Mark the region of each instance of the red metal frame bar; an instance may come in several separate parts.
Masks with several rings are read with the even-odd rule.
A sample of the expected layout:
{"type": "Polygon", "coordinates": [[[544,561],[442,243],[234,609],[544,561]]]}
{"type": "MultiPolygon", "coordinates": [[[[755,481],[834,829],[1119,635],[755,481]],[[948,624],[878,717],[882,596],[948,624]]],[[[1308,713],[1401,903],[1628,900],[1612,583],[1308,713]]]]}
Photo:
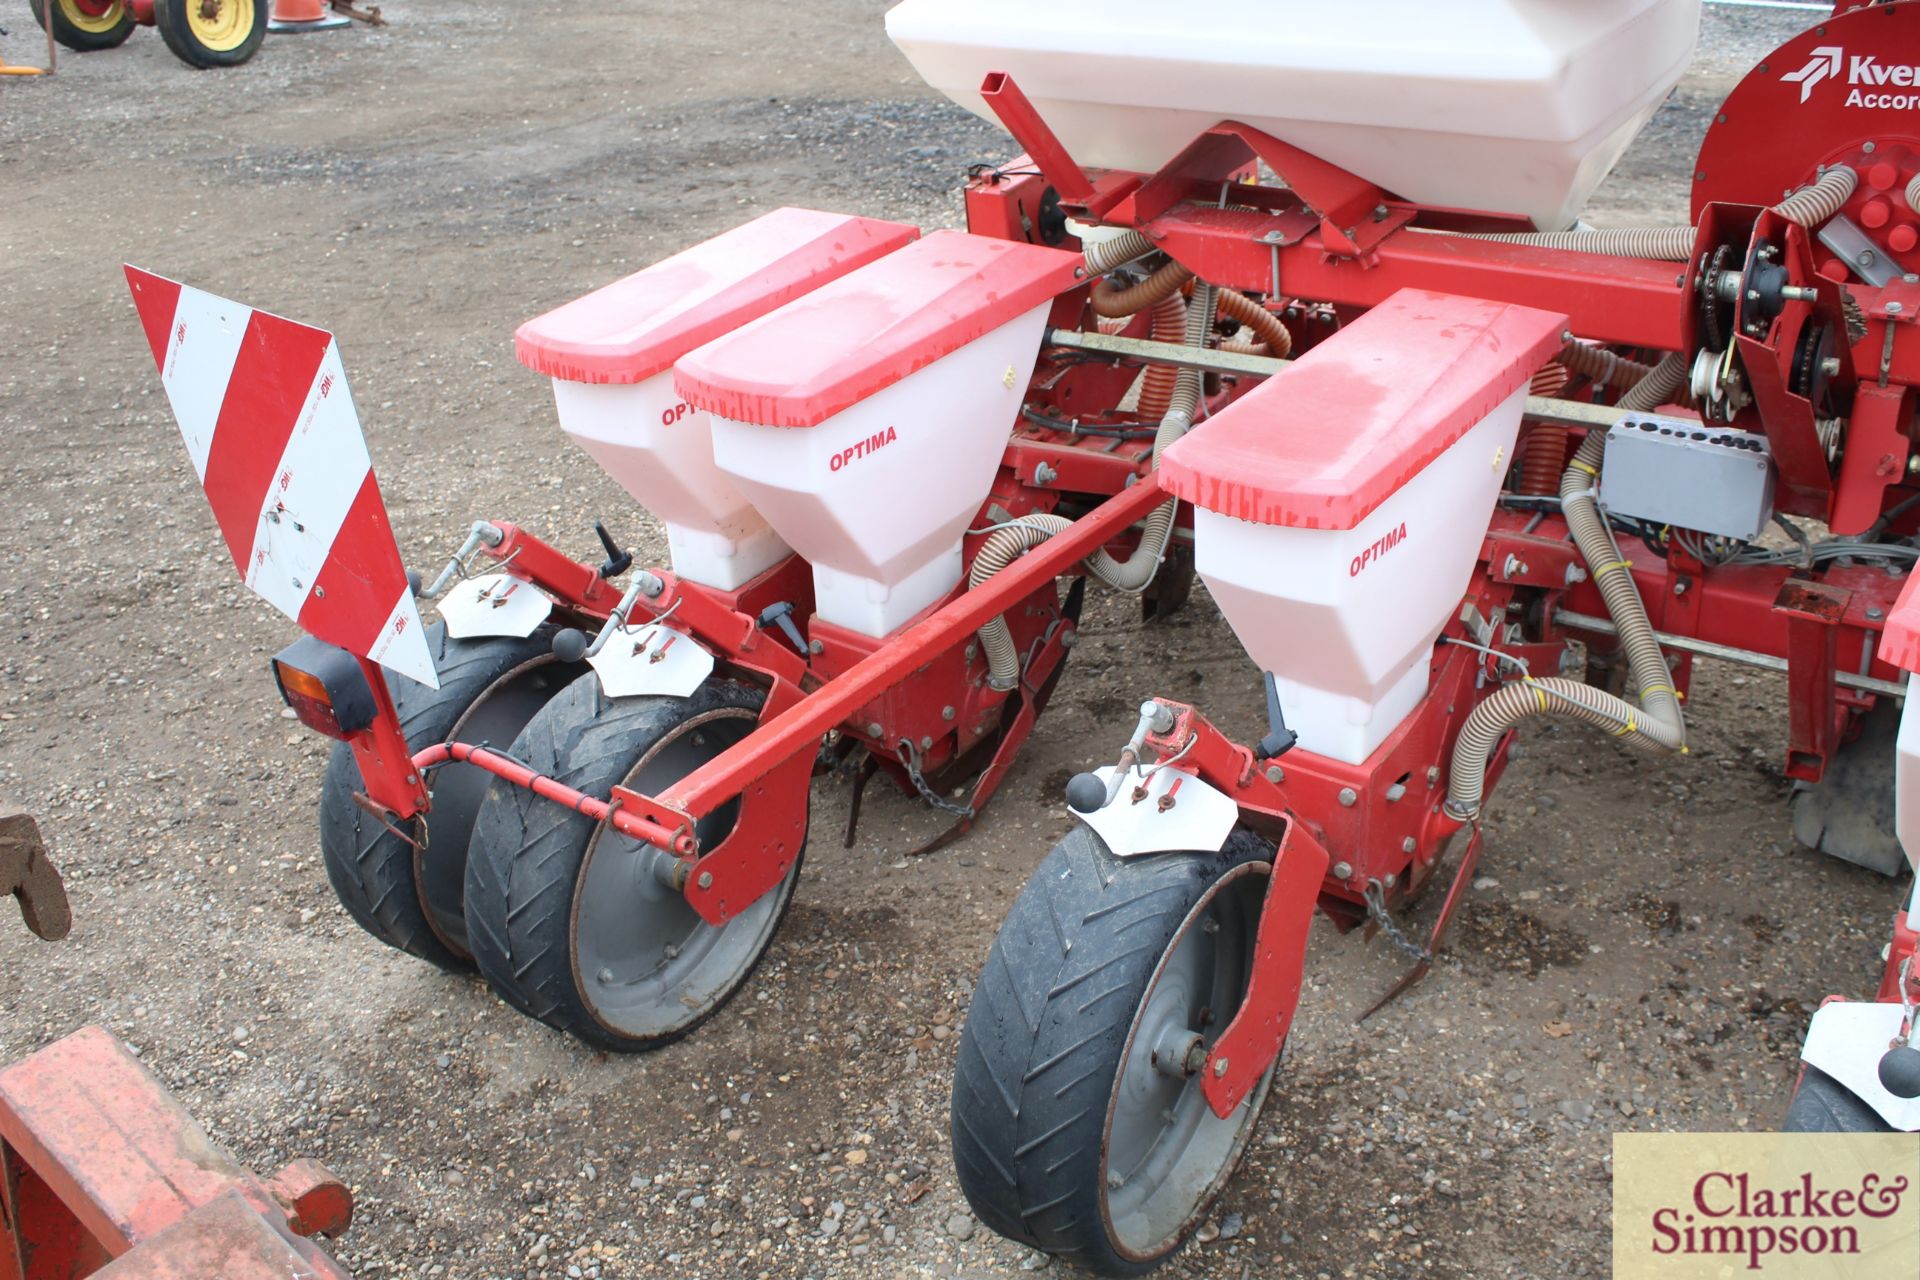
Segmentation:
{"type": "Polygon", "coordinates": [[[1180,206],[1153,220],[1144,229],[1166,252],[1205,280],[1238,288],[1278,293],[1346,307],[1371,308],[1404,287],[1490,298],[1568,314],[1570,330],[1584,337],[1663,350],[1685,349],[1690,306],[1686,264],[1658,262],[1402,229],[1382,238],[1361,258],[1342,256],[1317,233],[1291,245],[1266,244],[1192,206],[1180,206]]]}
{"type": "Polygon", "coordinates": [[[511,572],[532,582],[565,606],[580,612],[603,617],[618,602],[620,593],[601,577],[595,567],[574,560],[544,540],[506,521],[492,521],[504,536],[498,544],[484,549],[495,559],[511,563],[511,572]]]}
{"type": "Polygon", "coordinates": [[[1168,498],[1151,479],[1125,489],[979,587],[962,594],[950,604],[891,638],[886,646],[652,799],[616,788],[616,795],[662,826],[690,832],[693,820],[715,810],[793,755],[812,752],[823,735],[875,697],[908,677],[932,655],[963,641],[987,621],[1009,610],[1044,580],[1060,574],[1168,498]]]}
{"type": "MultiPolygon", "coordinates": [[[[695,823],[797,758],[809,761],[822,736],[880,694],[911,676],[933,654],[958,643],[1029,594],[1037,583],[1055,577],[1167,498],[1150,480],[1124,490],[990,580],[889,640],[888,644],[812,694],[776,708],[756,731],[654,798],[616,787],[611,802],[591,797],[484,747],[449,742],[425,748],[410,759],[416,773],[452,761],[468,763],[619,830],[628,836],[690,857],[700,852],[693,833],[695,823]]],[[[684,602],[675,616],[705,638],[717,637],[734,653],[753,652],[794,675],[775,684],[796,689],[805,664],[795,655],[766,639],[749,618],[716,607],[695,590],[680,590],[669,577],[667,590],[649,605],[661,613],[675,600],[684,602]]],[[[745,828],[744,814],[734,837],[745,828]]]]}

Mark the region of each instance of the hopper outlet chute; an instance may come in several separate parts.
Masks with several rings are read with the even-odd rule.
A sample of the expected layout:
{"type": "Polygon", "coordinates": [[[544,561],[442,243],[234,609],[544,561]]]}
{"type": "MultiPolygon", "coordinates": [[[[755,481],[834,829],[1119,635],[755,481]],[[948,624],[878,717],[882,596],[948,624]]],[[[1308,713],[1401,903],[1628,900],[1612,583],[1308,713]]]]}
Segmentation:
{"type": "Polygon", "coordinates": [[[127,266],[129,287],[184,444],[238,573],[247,587],[317,637],[437,689],[438,679],[332,334],[127,266]]]}

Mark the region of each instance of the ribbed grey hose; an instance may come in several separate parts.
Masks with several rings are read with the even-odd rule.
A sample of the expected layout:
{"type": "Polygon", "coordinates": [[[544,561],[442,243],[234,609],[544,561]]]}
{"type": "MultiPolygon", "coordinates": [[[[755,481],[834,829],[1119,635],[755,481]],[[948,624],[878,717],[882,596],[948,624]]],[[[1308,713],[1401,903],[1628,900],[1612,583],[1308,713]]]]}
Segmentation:
{"type": "MultiPolygon", "coordinates": [[[[1450,768],[1447,813],[1463,821],[1477,817],[1482,804],[1487,763],[1504,734],[1521,720],[1540,715],[1567,716],[1596,726],[1644,751],[1663,753],[1685,750],[1685,719],[1663,655],[1625,561],[1606,522],[1597,509],[1595,488],[1605,448],[1605,432],[1593,429],[1569,463],[1561,482],[1562,511],[1618,633],[1640,696],[1640,706],[1575,680],[1551,676],[1508,685],[1486,699],[1470,714],[1457,739],[1450,768]]],[[[1687,381],[1687,361],[1673,352],[1621,398],[1620,408],[1651,411],[1678,395],[1687,381]]]]}
{"type": "Polygon", "coordinates": [[[1093,242],[1084,249],[1083,276],[1104,275],[1118,267],[1155,251],[1157,246],[1140,231],[1130,229],[1121,235],[1105,240],[1093,242]]]}
{"type": "MultiPolygon", "coordinates": [[[[1131,593],[1143,592],[1153,579],[1172,532],[1179,502],[1171,498],[1146,517],[1138,545],[1126,561],[1116,560],[1102,548],[1087,557],[1083,564],[1092,575],[1113,589],[1131,593]]],[[[1202,376],[1197,370],[1183,369],[1177,379],[1169,411],[1162,417],[1153,443],[1152,466],[1157,469],[1162,452],[1191,428],[1199,405],[1202,376]]],[[[1185,345],[1203,348],[1215,321],[1215,287],[1199,283],[1188,306],[1185,345]]]]}
{"type": "Polygon", "coordinates": [[[1909,208],[1920,214],[1920,173],[1916,173],[1915,177],[1911,180],[1905,190],[1905,198],[1909,208]]]}
{"type": "Polygon", "coordinates": [[[1837,164],[1828,168],[1815,183],[1792,194],[1773,207],[1774,212],[1801,227],[1814,227],[1823,223],[1841,208],[1857,187],[1858,175],[1850,166],[1837,164]]]}
{"type": "MultiPolygon", "coordinates": [[[[969,590],[976,589],[1027,551],[1072,525],[1066,518],[1049,514],[1032,514],[993,532],[982,546],[973,563],[969,577],[969,590]]],[[[989,688],[1003,691],[1015,687],[1019,672],[1018,655],[1004,616],[996,616],[979,629],[978,635],[989,669],[989,688]]]]}
{"type": "Polygon", "coordinates": [[[1695,234],[1694,227],[1636,228],[1514,233],[1467,233],[1469,238],[1531,245],[1618,256],[1670,261],[1687,261],[1691,257],[1695,234]]]}
{"type": "MultiPolygon", "coordinates": [[[[1168,499],[1147,516],[1135,551],[1124,561],[1116,560],[1102,548],[1082,562],[1091,575],[1114,589],[1138,594],[1152,582],[1172,533],[1178,508],[1178,499],[1168,499]]],[[[993,532],[977,554],[969,576],[969,589],[975,589],[1022,554],[1071,524],[1062,517],[1033,515],[993,532]]],[[[1155,436],[1152,463],[1156,469],[1163,451],[1191,428],[1201,393],[1201,373],[1183,368],[1177,378],[1170,408],[1161,420],[1155,436]]],[[[1019,679],[1018,656],[1004,618],[996,616],[977,631],[989,669],[989,687],[998,690],[1012,689],[1019,679]]],[[[1188,307],[1184,341],[1191,346],[1204,346],[1214,320],[1216,295],[1213,285],[1199,284],[1188,307]]]]}
{"type": "MultiPolygon", "coordinates": [[[[1680,262],[1690,260],[1696,236],[1695,227],[1685,227],[1578,230],[1514,233],[1467,233],[1469,238],[1531,245],[1627,257],[1680,262]]],[[[1816,182],[1774,205],[1774,212],[1805,228],[1825,223],[1846,201],[1857,187],[1857,173],[1846,165],[1835,165],[1827,169],[1816,182]]],[[[1907,188],[1908,203],[1920,212],[1920,175],[1907,188]]]]}
{"type": "Polygon", "coordinates": [[[1599,386],[1634,387],[1653,371],[1653,367],[1618,355],[1602,347],[1592,346],[1579,342],[1571,342],[1552,358],[1571,372],[1587,377],[1599,386]]]}

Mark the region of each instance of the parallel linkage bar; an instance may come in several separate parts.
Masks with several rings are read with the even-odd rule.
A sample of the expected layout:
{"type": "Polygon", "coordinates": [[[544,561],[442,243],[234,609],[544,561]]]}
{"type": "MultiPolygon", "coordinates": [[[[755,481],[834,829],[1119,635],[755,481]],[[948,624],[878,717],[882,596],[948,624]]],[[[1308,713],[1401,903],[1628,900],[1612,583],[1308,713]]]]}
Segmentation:
{"type": "MultiPolygon", "coordinates": [[[[1114,496],[983,584],[966,592],[930,616],[891,638],[880,650],[763,725],[654,799],[657,805],[697,820],[721,807],[797,753],[813,750],[822,736],[867,703],[908,678],[931,657],[963,641],[986,622],[1018,604],[1041,580],[1058,576],[1168,498],[1151,477],[1114,496]]],[[[689,855],[698,851],[690,830],[657,823],[574,789],[488,748],[464,743],[441,743],[413,755],[416,771],[455,762],[469,764],[610,826],[633,839],[689,855]]]]}
{"type": "MultiPolygon", "coordinates": [[[[1138,359],[1145,362],[1206,371],[1258,377],[1273,376],[1294,362],[1290,359],[1202,349],[1178,344],[1115,335],[1051,328],[1046,331],[1045,345],[1138,359]]],[[[1630,414],[1619,408],[1550,397],[1528,396],[1525,411],[1527,417],[1558,424],[1608,428],[1630,414]]]]}
{"type": "MultiPolygon", "coordinates": [[[[1711,657],[1750,667],[1781,672],[1789,671],[1789,663],[1786,658],[1685,636],[1655,631],[1655,639],[1663,647],[1700,656],[1711,657]]],[[[1905,698],[1907,688],[1901,683],[1837,669],[1833,679],[1840,685],[1885,696],[1905,698]]],[[[1617,626],[1610,620],[1562,609],[1554,612],[1553,620],[1555,624],[1568,630],[1608,635],[1617,635],[1617,626]]]]}

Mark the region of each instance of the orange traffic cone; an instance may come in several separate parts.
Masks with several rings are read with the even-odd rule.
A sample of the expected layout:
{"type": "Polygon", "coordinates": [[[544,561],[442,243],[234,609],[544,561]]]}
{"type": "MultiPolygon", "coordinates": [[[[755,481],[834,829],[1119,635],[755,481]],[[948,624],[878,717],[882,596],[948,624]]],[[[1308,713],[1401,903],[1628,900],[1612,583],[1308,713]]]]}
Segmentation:
{"type": "Polygon", "coordinates": [[[334,29],[352,25],[349,17],[331,12],[328,0],[274,0],[268,30],[273,33],[298,33],[334,29]]]}

